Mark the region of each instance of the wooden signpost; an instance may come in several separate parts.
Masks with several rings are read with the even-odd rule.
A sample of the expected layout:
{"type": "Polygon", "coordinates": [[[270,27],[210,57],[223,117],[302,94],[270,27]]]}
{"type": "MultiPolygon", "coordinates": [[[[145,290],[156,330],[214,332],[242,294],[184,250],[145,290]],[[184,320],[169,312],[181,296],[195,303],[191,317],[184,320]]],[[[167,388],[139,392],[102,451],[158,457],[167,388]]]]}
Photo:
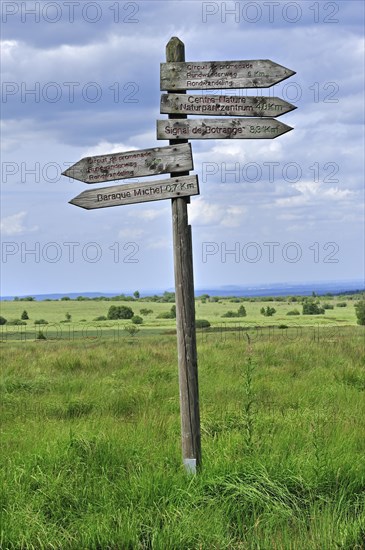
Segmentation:
{"type": "MultiPolygon", "coordinates": [[[[222,95],[218,96],[206,95],[190,95],[185,92],[190,89],[198,90],[269,87],[296,73],[269,60],[201,62],[185,62],[184,45],[176,36],[169,41],[166,51],[166,63],[161,63],[160,90],[169,92],[161,95],[161,113],[168,114],[168,120],[157,120],[157,139],[170,139],[169,144],[186,143],[186,139],[272,139],[291,130],[292,128],[272,118],[293,110],[294,106],[278,98],[247,98],[222,95]],[[226,118],[187,119],[187,114],[223,116],[226,118]],[[227,118],[227,115],[245,117],[261,117],[259,118],[227,118]]],[[[194,472],[201,464],[200,422],[197,359],[195,327],[195,312],[191,228],[188,224],[187,211],[188,198],[172,199],[177,327],[182,446],[183,461],[187,470],[194,472]]]]}
{"type": "Polygon", "coordinates": [[[293,105],[275,97],[240,97],[224,95],[186,95],[186,89],[198,90],[269,87],[295,74],[295,72],[269,60],[198,62],[186,63],[184,45],[177,37],[173,37],[166,46],[166,63],[161,63],[161,90],[169,92],[161,95],[161,113],[168,114],[168,120],[157,120],[157,139],[169,139],[169,146],[83,158],[62,174],[89,184],[153,175],[170,173],[170,178],[140,183],[119,185],[83,191],[69,203],[88,210],[171,198],[172,212],[177,338],[180,397],[182,453],[184,466],[188,472],[195,473],[201,464],[201,448],[194,289],[191,227],[188,223],[187,205],[190,201],[190,196],[199,194],[198,177],[189,173],[193,168],[192,151],[187,139],[273,139],[293,129],[274,118],[295,109],[293,105]],[[187,119],[187,114],[223,116],[225,118],[187,119]],[[254,118],[227,118],[227,115],[237,117],[258,117],[254,118]]]}
{"type": "Polygon", "coordinates": [[[187,139],[273,139],[293,129],[281,122],[271,118],[260,119],[258,118],[236,119],[229,118],[221,119],[195,119],[183,120],[170,118],[169,120],[157,120],[157,139],[169,139],[172,135],[176,139],[182,138],[187,139]]]}
{"type": "Polygon", "coordinates": [[[269,87],[282,81],[297,73],[269,60],[244,60],[240,61],[221,61],[183,62],[173,62],[161,63],[161,71],[160,88],[164,91],[187,90],[191,89],[198,90],[241,88],[256,88],[269,87]]]}
{"type": "Polygon", "coordinates": [[[191,176],[182,176],[178,178],[163,179],[145,183],[137,184],[127,184],[88,190],[83,192],[70,201],[70,203],[88,210],[92,209],[131,204],[173,198],[195,195],[199,195],[198,179],[196,175],[191,176]]]}
{"type": "Polygon", "coordinates": [[[193,162],[190,144],[185,143],[174,146],[159,147],[149,149],[115,153],[83,158],[63,172],[63,175],[89,184],[153,175],[175,172],[181,172],[193,169],[193,162]]]}
{"type": "Polygon", "coordinates": [[[248,96],[212,95],[163,94],[162,93],[161,98],[160,112],[163,114],[181,114],[218,116],[265,117],[276,117],[296,109],[296,107],[290,103],[276,97],[271,98],[263,96],[257,97],[248,96]]]}

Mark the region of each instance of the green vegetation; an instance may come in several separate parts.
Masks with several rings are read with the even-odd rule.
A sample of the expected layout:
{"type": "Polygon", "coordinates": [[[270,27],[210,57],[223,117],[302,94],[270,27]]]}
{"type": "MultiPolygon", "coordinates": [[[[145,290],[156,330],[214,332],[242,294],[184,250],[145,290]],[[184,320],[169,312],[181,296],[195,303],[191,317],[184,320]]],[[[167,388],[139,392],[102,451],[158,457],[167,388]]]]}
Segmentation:
{"type": "Polygon", "coordinates": [[[128,324],[124,326],[125,331],[130,335],[128,336],[135,336],[139,331],[140,330],[138,326],[135,325],[137,324],[128,324]]]}
{"type": "Polygon", "coordinates": [[[132,323],[137,324],[142,324],[143,322],[143,318],[137,315],[134,315],[131,319],[132,323]]]}
{"type": "Polygon", "coordinates": [[[195,324],[197,329],[209,328],[211,325],[209,321],[204,319],[196,319],[196,320],[195,324]]]}
{"type": "Polygon", "coordinates": [[[153,309],[143,308],[141,309],[140,310],[141,315],[146,316],[147,316],[153,313],[153,309]]]}
{"type": "Polygon", "coordinates": [[[260,311],[261,314],[265,316],[269,317],[273,316],[276,312],[276,309],[272,307],[268,306],[266,308],[262,307],[260,311]]]}
{"type": "Polygon", "coordinates": [[[111,305],[108,311],[107,318],[116,320],[117,319],[130,319],[134,316],[134,312],[133,311],[130,307],[126,306],[117,306],[111,305]]]}
{"type": "Polygon", "coordinates": [[[357,323],[360,325],[365,325],[365,301],[363,300],[364,301],[360,301],[355,304],[355,308],[357,320],[357,323]]]}
{"type": "Polygon", "coordinates": [[[157,315],[157,319],[176,319],[176,307],[174,304],[168,312],[163,312],[157,315]]]}
{"type": "Polygon", "coordinates": [[[230,310],[226,312],[226,313],[221,316],[224,318],[231,318],[244,317],[247,315],[246,310],[246,308],[242,305],[241,305],[236,312],[230,310]]]}
{"type": "MultiPolygon", "coordinates": [[[[167,305],[156,304],[154,317],[143,328],[120,319],[114,322],[139,330],[131,339],[126,328],[116,341],[109,337],[105,320],[99,337],[80,336],[69,341],[53,338],[51,328],[43,335],[48,339],[28,341],[4,340],[2,344],[1,411],[2,451],[0,455],[2,524],[0,547],[7,550],[30,549],[88,550],[93,549],[192,549],[363,550],[365,533],[365,381],[362,351],[364,327],[356,325],[355,307],[330,310],[325,318],[301,317],[302,331],[291,328],[272,332],[272,319],[260,316],[261,302],[247,302],[243,330],[235,329],[238,319],[226,320],[226,330],[221,329],[220,315],[225,303],[199,303],[196,310],[212,324],[209,330],[198,332],[199,377],[203,463],[202,472],[189,478],[181,467],[179,399],[175,335],[163,334],[176,325],[174,319],[157,321],[156,317],[167,305]],[[262,332],[254,328],[257,322],[263,322],[262,332]]],[[[94,319],[100,311],[100,302],[32,303],[31,319],[43,316],[54,324],[69,311],[74,318],[94,319]]],[[[275,301],[275,322],[288,319],[289,303],[275,301]]],[[[16,303],[5,304],[4,316],[14,316],[16,303]]]]}
{"type": "Polygon", "coordinates": [[[320,306],[318,301],[310,300],[306,300],[303,304],[303,315],[317,315],[324,314],[325,312],[325,308],[320,306]]]}
{"type": "Polygon", "coordinates": [[[286,313],[286,315],[290,316],[299,315],[300,315],[300,314],[299,310],[295,309],[293,310],[291,310],[286,313]]]}

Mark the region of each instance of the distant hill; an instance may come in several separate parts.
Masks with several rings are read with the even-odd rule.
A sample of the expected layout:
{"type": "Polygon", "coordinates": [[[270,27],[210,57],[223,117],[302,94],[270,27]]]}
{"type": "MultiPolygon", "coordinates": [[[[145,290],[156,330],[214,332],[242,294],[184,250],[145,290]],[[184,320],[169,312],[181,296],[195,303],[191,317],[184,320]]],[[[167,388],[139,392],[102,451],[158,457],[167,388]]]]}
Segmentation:
{"type": "MultiPolygon", "coordinates": [[[[241,285],[229,285],[213,288],[200,288],[195,290],[196,297],[206,293],[212,296],[243,296],[252,297],[301,295],[308,296],[314,292],[318,295],[333,294],[344,294],[365,291],[365,286],[364,281],[359,280],[355,281],[316,282],[300,283],[282,283],[240,286],[241,285]]],[[[71,299],[75,299],[80,296],[88,298],[106,297],[108,298],[122,294],[132,296],[134,292],[128,291],[102,292],[81,292],[65,293],[37,294],[18,295],[19,299],[31,296],[37,301],[48,300],[57,300],[67,296],[71,299]]],[[[140,291],[140,296],[143,297],[155,295],[162,295],[165,290],[173,293],[174,289],[163,289],[140,291]]],[[[0,298],[2,300],[14,300],[14,296],[5,296],[0,298]]]]}

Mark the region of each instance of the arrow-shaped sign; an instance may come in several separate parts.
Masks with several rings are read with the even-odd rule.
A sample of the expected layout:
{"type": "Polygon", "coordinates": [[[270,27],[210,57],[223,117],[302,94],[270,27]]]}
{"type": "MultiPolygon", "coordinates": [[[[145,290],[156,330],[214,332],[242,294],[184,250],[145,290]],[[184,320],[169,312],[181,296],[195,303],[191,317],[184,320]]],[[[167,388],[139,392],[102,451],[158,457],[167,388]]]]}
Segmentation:
{"type": "Polygon", "coordinates": [[[170,146],[116,153],[83,158],[61,174],[88,184],[160,174],[185,172],[193,169],[193,162],[191,149],[191,145],[187,143],[170,146]]]}
{"type": "Polygon", "coordinates": [[[70,201],[70,203],[88,210],[92,209],[116,206],[159,200],[181,197],[185,197],[199,194],[198,176],[192,175],[141,183],[139,184],[126,184],[115,186],[87,190],[83,192],[70,201]]]}
{"type": "Polygon", "coordinates": [[[296,106],[277,97],[261,97],[224,95],[199,95],[177,94],[162,94],[161,99],[160,112],[163,114],[176,114],[220,116],[263,117],[276,117],[296,109],[296,106]]]}
{"type": "Polygon", "coordinates": [[[161,74],[160,89],[165,91],[198,89],[256,88],[265,87],[269,87],[282,81],[297,73],[270,60],[243,60],[241,61],[223,61],[181,62],[161,63],[161,74]]]}
{"type": "Polygon", "coordinates": [[[293,129],[293,128],[275,119],[269,118],[265,119],[259,118],[235,119],[208,119],[179,119],[157,120],[157,139],[273,139],[293,129]]]}

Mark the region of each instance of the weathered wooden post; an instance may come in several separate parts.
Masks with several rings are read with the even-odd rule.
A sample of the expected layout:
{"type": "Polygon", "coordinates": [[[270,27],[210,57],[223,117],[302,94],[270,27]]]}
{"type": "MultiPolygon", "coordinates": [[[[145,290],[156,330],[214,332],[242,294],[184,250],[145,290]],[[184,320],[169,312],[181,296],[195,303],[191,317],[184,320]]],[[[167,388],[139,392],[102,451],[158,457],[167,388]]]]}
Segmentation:
{"type": "MultiPolygon", "coordinates": [[[[180,401],[182,452],[183,462],[188,472],[195,473],[201,464],[201,447],[197,355],[195,320],[195,306],[192,249],[191,227],[188,223],[187,204],[191,202],[189,198],[173,198],[172,204],[173,240],[176,302],[176,315],[178,358],[180,401]]],[[[166,62],[185,62],[185,50],[183,42],[178,37],[173,37],[168,43],[166,49],[166,62]]],[[[187,140],[169,140],[170,145],[187,143],[187,140]]],[[[169,118],[177,118],[186,119],[187,115],[169,115],[169,118]]],[[[189,175],[188,171],[179,175],[189,175]]],[[[177,175],[172,172],[171,177],[177,175]]]]}

